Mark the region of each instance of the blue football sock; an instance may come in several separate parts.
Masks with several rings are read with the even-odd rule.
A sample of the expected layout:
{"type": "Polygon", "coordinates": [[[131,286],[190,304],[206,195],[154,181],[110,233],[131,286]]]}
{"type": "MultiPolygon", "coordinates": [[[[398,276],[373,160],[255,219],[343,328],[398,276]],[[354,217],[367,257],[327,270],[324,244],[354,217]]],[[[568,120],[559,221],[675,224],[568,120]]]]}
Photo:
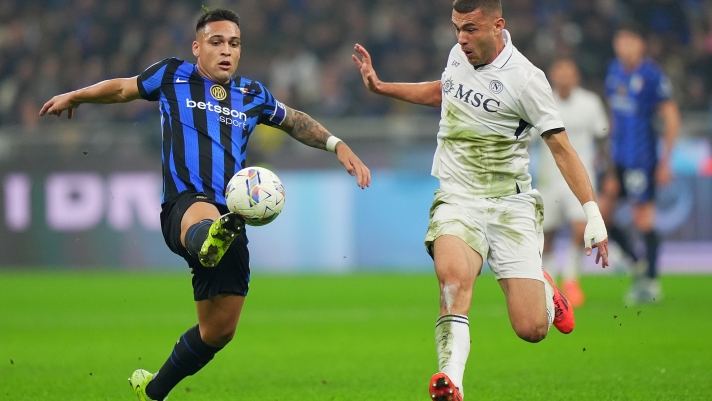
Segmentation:
{"type": "Polygon", "coordinates": [[[185,237],[185,247],[189,254],[197,258],[197,256],[208,235],[210,227],[214,220],[205,219],[207,220],[202,220],[188,228],[185,237]]]}
{"type": "Polygon", "coordinates": [[[153,378],[146,388],[146,394],[151,398],[155,400],[163,400],[174,387],[183,379],[188,376],[195,374],[209,362],[211,361],[216,353],[222,349],[207,345],[201,338],[198,325],[196,325],[185,332],[179,339],[174,347],[173,352],[153,378]]]}

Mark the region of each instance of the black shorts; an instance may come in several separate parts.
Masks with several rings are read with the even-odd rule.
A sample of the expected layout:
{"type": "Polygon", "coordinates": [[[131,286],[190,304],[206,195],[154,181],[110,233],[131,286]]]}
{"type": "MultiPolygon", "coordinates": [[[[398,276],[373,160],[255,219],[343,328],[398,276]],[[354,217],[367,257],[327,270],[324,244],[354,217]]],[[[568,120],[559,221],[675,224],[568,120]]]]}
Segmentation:
{"type": "Polygon", "coordinates": [[[615,165],[616,175],[620,186],[619,199],[632,200],[635,204],[640,204],[655,200],[656,189],[655,180],[655,170],[652,168],[627,168],[619,165],[615,165]]]}
{"type": "Polygon", "coordinates": [[[195,301],[204,300],[222,294],[234,294],[246,296],[248,291],[250,276],[249,262],[248,241],[244,230],[233,242],[219,263],[213,268],[205,268],[196,257],[190,255],[180,241],[181,221],[184,214],[191,205],[197,202],[204,202],[216,205],[221,215],[229,212],[227,207],[208,198],[205,194],[193,192],[182,192],[177,196],[163,203],[160,216],[163,236],[166,243],[172,252],[184,258],[192,270],[193,277],[192,281],[195,301]]]}

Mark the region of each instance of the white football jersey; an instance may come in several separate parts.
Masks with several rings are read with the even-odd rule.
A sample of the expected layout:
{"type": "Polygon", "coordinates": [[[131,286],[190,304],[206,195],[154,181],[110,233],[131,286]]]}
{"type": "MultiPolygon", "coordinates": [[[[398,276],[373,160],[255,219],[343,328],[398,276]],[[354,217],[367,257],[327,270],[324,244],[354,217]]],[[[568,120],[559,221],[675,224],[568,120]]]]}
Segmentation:
{"type": "MultiPolygon", "coordinates": [[[[572,90],[568,98],[562,99],[554,92],[554,100],[565,124],[567,135],[572,146],[577,152],[593,183],[595,178],[593,175],[596,149],[595,140],[607,137],[609,129],[608,118],[601,98],[593,92],[579,87],[572,90]]],[[[559,187],[567,185],[556,165],[553,157],[547,146],[541,142],[539,165],[536,176],[538,185],[559,187]]]]}
{"type": "Polygon", "coordinates": [[[459,193],[478,198],[501,197],[531,190],[531,177],[528,171],[529,160],[528,147],[533,129],[543,132],[564,127],[554,102],[551,89],[544,73],[523,56],[513,45],[509,32],[503,29],[504,49],[492,63],[475,69],[468,61],[459,44],[453,47],[441,79],[442,97],[440,128],[437,137],[438,142],[431,174],[440,180],[440,187],[443,191],[459,193]]]}

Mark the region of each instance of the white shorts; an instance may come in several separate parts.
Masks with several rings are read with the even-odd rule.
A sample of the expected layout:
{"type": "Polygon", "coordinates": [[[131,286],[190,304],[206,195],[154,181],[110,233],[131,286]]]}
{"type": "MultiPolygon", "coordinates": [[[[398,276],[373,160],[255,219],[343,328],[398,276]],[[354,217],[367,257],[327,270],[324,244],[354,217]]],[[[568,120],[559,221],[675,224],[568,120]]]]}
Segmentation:
{"type": "Polygon", "coordinates": [[[497,280],[512,278],[529,278],[544,281],[541,256],[544,241],[541,223],[543,216],[543,206],[538,191],[534,190],[524,193],[498,198],[479,199],[437,190],[435,194],[435,198],[430,212],[431,218],[425,241],[426,248],[432,257],[432,248],[434,240],[443,235],[453,235],[464,241],[487,261],[497,280]]]}
{"type": "Polygon", "coordinates": [[[581,204],[565,182],[561,185],[539,186],[538,188],[544,201],[545,215],[543,226],[543,231],[548,232],[561,228],[566,224],[573,222],[586,222],[587,219],[581,204]]]}

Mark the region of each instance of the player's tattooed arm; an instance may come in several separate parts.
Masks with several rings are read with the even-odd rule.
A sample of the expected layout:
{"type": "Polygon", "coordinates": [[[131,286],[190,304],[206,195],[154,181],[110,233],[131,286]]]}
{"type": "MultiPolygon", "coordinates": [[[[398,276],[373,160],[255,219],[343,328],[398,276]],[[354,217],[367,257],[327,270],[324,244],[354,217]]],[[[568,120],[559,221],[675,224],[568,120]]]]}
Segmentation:
{"type": "Polygon", "coordinates": [[[307,114],[303,112],[286,107],[286,116],[279,128],[286,132],[295,139],[309,146],[320,149],[326,149],[326,142],[331,135],[322,125],[307,114]]]}
{"type": "MultiPolygon", "coordinates": [[[[327,140],[332,136],[321,124],[305,113],[286,107],[286,116],[279,128],[284,131],[297,140],[306,145],[320,149],[326,149],[327,140]]],[[[349,174],[356,177],[358,186],[363,188],[370,186],[371,177],[370,171],[348,146],[344,142],[339,140],[331,150],[335,152],[338,160],[344,167],[349,174]]]]}

